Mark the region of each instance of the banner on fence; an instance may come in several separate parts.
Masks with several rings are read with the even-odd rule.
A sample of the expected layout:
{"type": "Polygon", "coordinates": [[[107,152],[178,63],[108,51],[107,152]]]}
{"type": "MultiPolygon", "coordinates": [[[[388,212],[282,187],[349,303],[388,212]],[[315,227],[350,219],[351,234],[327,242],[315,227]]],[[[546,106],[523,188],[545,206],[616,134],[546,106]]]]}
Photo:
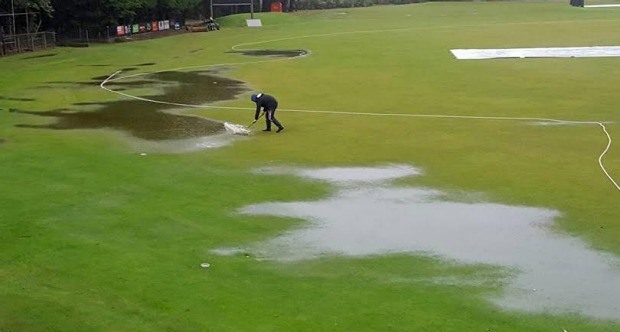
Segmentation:
{"type": "Polygon", "coordinates": [[[144,23],[120,26],[116,27],[117,36],[123,36],[131,34],[148,32],[151,31],[161,31],[169,29],[171,24],[169,20],[163,21],[156,21],[144,23]]]}

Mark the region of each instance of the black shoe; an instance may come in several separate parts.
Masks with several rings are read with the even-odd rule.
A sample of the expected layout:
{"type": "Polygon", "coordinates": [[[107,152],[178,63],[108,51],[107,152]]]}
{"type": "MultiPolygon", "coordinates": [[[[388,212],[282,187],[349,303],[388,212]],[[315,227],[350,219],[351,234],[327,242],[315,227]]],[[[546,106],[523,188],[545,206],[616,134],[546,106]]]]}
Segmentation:
{"type": "Polygon", "coordinates": [[[269,132],[272,130],[270,129],[265,129],[261,131],[265,132],[269,132]]]}
{"type": "Polygon", "coordinates": [[[280,131],[284,130],[284,127],[280,127],[276,132],[277,133],[282,132],[280,131]]]}

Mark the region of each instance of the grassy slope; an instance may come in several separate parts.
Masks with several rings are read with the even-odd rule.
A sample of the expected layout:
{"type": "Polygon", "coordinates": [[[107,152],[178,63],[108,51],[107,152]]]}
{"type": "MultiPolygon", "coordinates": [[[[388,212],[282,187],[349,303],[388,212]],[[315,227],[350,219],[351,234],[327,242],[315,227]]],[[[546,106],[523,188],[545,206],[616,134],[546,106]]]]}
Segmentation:
{"type": "MultiPolygon", "coordinates": [[[[0,217],[0,329],[124,331],[181,330],[247,331],[302,330],[533,331],[561,330],[616,331],[618,326],[569,318],[499,312],[480,298],[500,290],[497,285],[437,287],[419,280],[436,276],[499,273],[487,268],[459,267],[422,258],[400,256],[354,260],[334,259],[284,266],[258,262],[244,257],[211,257],[209,249],[263,239],[294,225],[298,221],[234,216],[229,211],[255,201],[309,199],[326,193],[328,188],[294,179],[251,175],[249,169],[267,164],[320,165],[356,165],[401,162],[423,167],[427,175],[413,182],[449,190],[481,191],[498,202],[550,207],[565,212],[560,229],[585,237],[593,246],[620,253],[618,195],[602,175],[595,161],[605,141],[598,127],[539,127],[510,122],[383,118],[283,113],[279,116],[287,126],[286,136],[259,136],[229,148],[190,154],[136,156],[118,135],[101,131],[49,131],[15,128],[14,124],[42,122],[46,120],[5,112],[8,107],[41,110],[71,106],[75,102],[117,99],[94,86],[78,88],[48,84],[52,81],[85,81],[139,63],[156,62],[139,70],[150,71],[186,66],[255,60],[224,53],[234,44],[297,37],[257,46],[261,47],[311,49],[312,56],[299,60],[237,66],[230,74],[281,98],[281,108],[365,112],[486,115],[618,120],[619,96],[610,88],[619,84],[620,70],[615,59],[543,59],[458,62],[448,52],[449,48],[619,45],[617,12],[576,10],[563,3],[446,3],[298,13],[294,16],[261,15],[266,26],[261,29],[236,28],[235,17],[221,22],[229,27],[217,33],[195,34],[127,44],[50,50],[58,55],[34,60],[21,56],[0,59],[2,108],[0,122],[2,187],[0,217]],[[214,264],[208,272],[196,268],[204,259],[214,264]],[[369,30],[369,32],[301,38],[305,36],[369,30]],[[32,102],[9,100],[5,98],[35,98],[32,102]]],[[[253,112],[207,110],[196,113],[244,123],[253,112]]],[[[620,174],[618,149],[613,148],[606,162],[612,174],[620,174]]],[[[611,135],[620,137],[620,127],[610,123],[611,135]]],[[[245,99],[225,104],[250,107],[245,99]]]]}

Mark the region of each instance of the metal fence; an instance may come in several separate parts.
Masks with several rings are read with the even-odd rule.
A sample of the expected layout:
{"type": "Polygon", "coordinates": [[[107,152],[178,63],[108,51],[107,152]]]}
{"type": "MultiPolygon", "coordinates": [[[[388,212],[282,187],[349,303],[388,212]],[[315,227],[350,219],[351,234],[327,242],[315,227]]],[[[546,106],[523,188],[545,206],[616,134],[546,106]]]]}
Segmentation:
{"type": "Polygon", "coordinates": [[[0,56],[8,55],[34,51],[56,47],[56,37],[54,32],[39,32],[37,33],[6,35],[0,35],[0,56]]]}

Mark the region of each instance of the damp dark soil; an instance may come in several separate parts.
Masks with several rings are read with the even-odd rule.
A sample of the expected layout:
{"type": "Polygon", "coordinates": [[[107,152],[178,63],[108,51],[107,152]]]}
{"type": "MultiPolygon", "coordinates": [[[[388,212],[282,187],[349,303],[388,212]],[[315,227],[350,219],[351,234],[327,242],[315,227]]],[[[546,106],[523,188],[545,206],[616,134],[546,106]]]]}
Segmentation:
{"type": "MultiPolygon", "coordinates": [[[[122,131],[141,139],[157,141],[194,138],[217,134],[224,131],[222,123],[205,118],[171,113],[171,109],[180,108],[173,104],[199,105],[234,99],[240,94],[248,91],[244,82],[222,77],[218,71],[205,71],[183,72],[169,71],[137,76],[133,78],[115,80],[108,83],[107,87],[113,90],[128,90],[153,88],[161,93],[150,95],[139,95],[143,98],[157,101],[160,103],[133,99],[125,99],[109,102],[94,102],[74,104],[75,108],[39,111],[12,109],[11,112],[56,118],[54,123],[43,125],[20,124],[19,127],[39,128],[60,130],[75,129],[112,129],[122,131]]],[[[94,77],[90,85],[101,82],[102,77],[94,77]]],[[[85,83],[76,82],[77,85],[85,83]]]]}
{"type": "Polygon", "coordinates": [[[297,57],[304,56],[308,54],[308,52],[304,50],[271,50],[265,49],[267,50],[252,50],[232,51],[228,53],[237,53],[249,56],[264,56],[285,57],[297,57]]]}

